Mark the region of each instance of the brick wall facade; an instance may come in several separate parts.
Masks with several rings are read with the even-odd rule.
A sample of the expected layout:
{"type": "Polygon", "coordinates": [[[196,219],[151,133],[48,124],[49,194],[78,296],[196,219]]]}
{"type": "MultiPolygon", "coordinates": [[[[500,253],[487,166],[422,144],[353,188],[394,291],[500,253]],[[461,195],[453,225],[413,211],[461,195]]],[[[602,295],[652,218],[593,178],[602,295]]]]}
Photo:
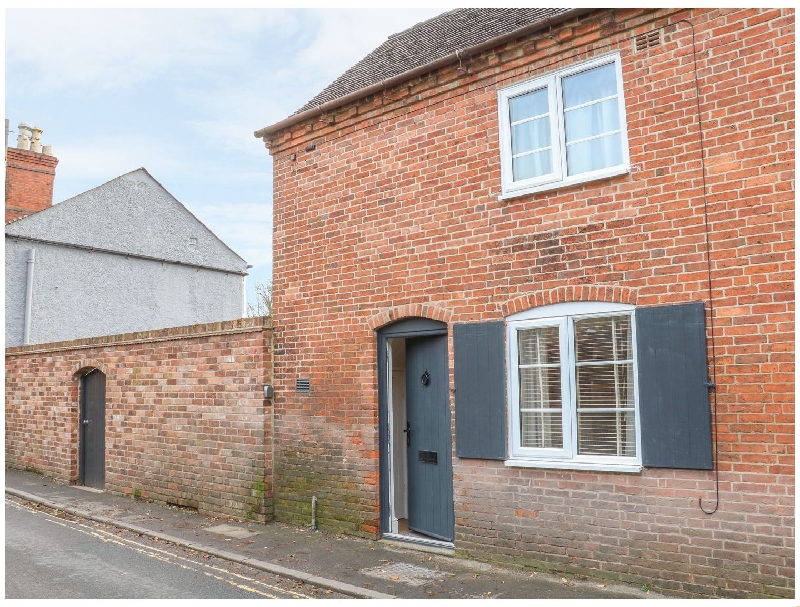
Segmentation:
{"type": "Polygon", "coordinates": [[[454,459],[455,549],[470,555],[640,582],[679,594],[794,595],[794,14],[792,10],[628,10],[597,12],[451,65],[281,131],[267,142],[274,161],[275,432],[276,516],[284,521],[308,521],[311,497],[317,494],[319,526],[374,537],[380,525],[376,328],[404,316],[424,316],[449,323],[452,388],[452,323],[494,320],[537,305],[565,301],[609,301],[647,306],[703,300],[710,311],[706,237],[710,248],[716,355],[719,509],[711,516],[699,510],[698,497],[709,510],[715,505],[715,472],[648,469],[636,474],[509,468],[501,462],[454,459]],[[632,171],[627,175],[500,201],[497,89],[613,51],[621,55],[632,171]],[[636,53],[633,36],[655,30],[662,32],[660,45],[636,53]],[[310,378],[310,394],[295,393],[296,378],[310,378]],[[701,161],[701,118],[705,168],[701,161]]]}
{"type": "Polygon", "coordinates": [[[271,333],[267,318],[251,318],[238,320],[40,345],[14,347],[6,350],[5,434],[6,466],[31,469],[71,484],[79,480],[79,377],[94,367],[106,374],[105,490],[195,508],[202,512],[263,521],[272,517],[272,411],[270,401],[263,398],[263,387],[270,379],[271,333]]]}
{"type": "Polygon", "coordinates": [[[14,148],[6,148],[6,180],[5,187],[6,223],[26,216],[49,207],[53,204],[53,188],[55,176],[55,169],[58,162],[57,158],[36,152],[14,148]]]}

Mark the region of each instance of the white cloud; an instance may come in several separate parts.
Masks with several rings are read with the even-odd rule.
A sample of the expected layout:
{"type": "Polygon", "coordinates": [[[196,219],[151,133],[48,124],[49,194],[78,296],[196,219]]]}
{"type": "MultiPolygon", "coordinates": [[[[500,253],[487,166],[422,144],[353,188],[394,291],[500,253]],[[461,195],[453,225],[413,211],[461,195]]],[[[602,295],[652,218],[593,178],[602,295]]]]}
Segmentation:
{"type": "MultiPolygon", "coordinates": [[[[253,131],[285,118],[390,35],[439,11],[426,9],[396,11],[354,9],[289,11],[272,9],[250,10],[50,10],[7,10],[6,54],[10,85],[33,102],[59,94],[88,101],[118,103],[117,97],[107,98],[110,91],[133,90],[143,93],[143,86],[153,86],[149,94],[184,106],[181,118],[205,143],[225,151],[235,150],[253,156],[263,153],[263,145],[252,137],[253,131]],[[35,24],[36,42],[31,43],[31,24],[35,24]]],[[[33,108],[15,97],[13,109],[33,108]]],[[[149,111],[159,110],[159,100],[154,98],[149,111]]]]}
{"type": "MultiPolygon", "coordinates": [[[[310,70],[317,74],[324,81],[320,90],[385,41],[389,35],[399,32],[442,12],[442,9],[424,8],[401,10],[373,9],[369,10],[359,9],[329,10],[313,11],[308,15],[317,28],[315,39],[303,51],[298,57],[295,65],[298,71],[310,70]]],[[[320,91],[311,92],[309,99],[320,91]]]]}
{"type": "MultiPolygon", "coordinates": [[[[226,165],[224,156],[197,156],[187,152],[186,142],[165,137],[156,137],[145,135],[99,135],[70,144],[60,146],[54,151],[59,160],[57,170],[56,189],[59,193],[59,183],[66,180],[94,184],[87,187],[93,187],[137,168],[144,167],[158,180],[166,179],[174,183],[185,180],[193,186],[202,188],[204,184],[237,183],[258,183],[263,186],[272,182],[268,164],[268,154],[262,143],[251,136],[255,146],[260,147],[263,170],[256,170],[258,165],[246,166],[226,165]]],[[[71,196],[81,192],[81,190],[68,194],[71,196]]],[[[64,200],[56,194],[56,201],[64,200]]]]}
{"type": "Polygon", "coordinates": [[[271,165],[268,151],[252,132],[288,116],[391,35],[442,11],[425,7],[412,10],[357,9],[331,10],[312,9],[192,10],[7,9],[6,14],[6,107],[13,126],[17,120],[34,121],[45,129],[45,143],[53,144],[58,161],[54,200],[60,201],[143,166],[231,248],[254,266],[247,288],[271,275],[272,260],[271,165]]]}
{"type": "Polygon", "coordinates": [[[283,10],[148,10],[48,9],[44,10],[8,10],[6,14],[6,58],[9,65],[24,66],[26,83],[44,92],[80,87],[85,95],[93,89],[100,91],[156,78],[164,73],[190,69],[207,69],[240,61],[247,56],[249,40],[270,31],[279,31],[294,27],[295,18],[283,10]]]}
{"type": "Polygon", "coordinates": [[[269,91],[257,90],[252,87],[243,87],[237,90],[229,89],[213,91],[197,102],[199,107],[195,118],[186,120],[186,124],[208,145],[223,151],[236,151],[247,155],[261,162],[267,162],[269,156],[262,140],[254,138],[254,132],[262,127],[282,119],[296,109],[281,99],[271,97],[269,91]]]}
{"type": "Polygon", "coordinates": [[[254,145],[248,139],[255,130],[282,120],[318,93],[333,80],[384,41],[393,33],[440,12],[434,9],[392,11],[390,20],[384,10],[364,10],[349,9],[306,11],[292,15],[302,15],[297,24],[297,29],[305,33],[311,33],[312,39],[296,53],[281,63],[265,58],[263,62],[254,57],[252,65],[263,64],[263,71],[241,80],[236,86],[221,87],[198,97],[189,93],[203,109],[202,114],[213,118],[193,122],[192,126],[202,135],[229,150],[235,149],[250,154],[263,154],[263,144],[254,145]],[[354,28],[358,30],[359,35],[353,35],[354,28]]]}
{"type": "Polygon", "coordinates": [[[272,203],[248,202],[239,201],[187,206],[196,216],[224,242],[255,268],[271,270],[272,260],[272,203]]]}
{"type": "MultiPolygon", "coordinates": [[[[120,175],[142,167],[146,168],[157,180],[159,174],[163,175],[172,172],[189,170],[191,166],[185,159],[176,143],[167,139],[161,140],[145,136],[104,136],[98,135],[90,139],[59,146],[55,151],[59,161],[57,169],[56,190],[65,179],[93,183],[92,187],[99,185],[120,175]]],[[[67,195],[72,197],[84,190],[80,190],[67,195]]],[[[57,195],[55,200],[62,200],[57,195]]]]}
{"type": "Polygon", "coordinates": [[[242,240],[250,242],[262,242],[265,237],[265,226],[271,226],[266,233],[266,237],[271,239],[272,212],[272,203],[235,201],[210,204],[206,203],[196,205],[195,212],[198,218],[205,223],[223,226],[226,233],[232,234],[236,232],[242,240]]]}

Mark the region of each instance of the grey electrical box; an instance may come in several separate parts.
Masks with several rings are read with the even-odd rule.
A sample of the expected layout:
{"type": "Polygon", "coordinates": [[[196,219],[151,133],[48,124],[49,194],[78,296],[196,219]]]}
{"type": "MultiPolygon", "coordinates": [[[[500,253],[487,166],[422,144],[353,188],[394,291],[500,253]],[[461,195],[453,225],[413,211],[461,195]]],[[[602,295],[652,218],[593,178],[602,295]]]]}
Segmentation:
{"type": "Polygon", "coordinates": [[[274,389],[272,385],[265,385],[263,390],[264,394],[264,398],[273,398],[274,396],[274,389]]]}

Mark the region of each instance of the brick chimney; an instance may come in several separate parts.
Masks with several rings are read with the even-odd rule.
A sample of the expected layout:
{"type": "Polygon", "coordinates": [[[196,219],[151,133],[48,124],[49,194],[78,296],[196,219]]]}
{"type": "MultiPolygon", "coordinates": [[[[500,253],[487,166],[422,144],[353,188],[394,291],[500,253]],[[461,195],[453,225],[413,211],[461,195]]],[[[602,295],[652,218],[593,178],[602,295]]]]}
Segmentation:
{"type": "Polygon", "coordinates": [[[18,128],[17,148],[6,148],[5,223],[26,216],[52,206],[55,171],[58,160],[52,154],[52,146],[41,146],[42,129],[22,124],[18,128]]]}

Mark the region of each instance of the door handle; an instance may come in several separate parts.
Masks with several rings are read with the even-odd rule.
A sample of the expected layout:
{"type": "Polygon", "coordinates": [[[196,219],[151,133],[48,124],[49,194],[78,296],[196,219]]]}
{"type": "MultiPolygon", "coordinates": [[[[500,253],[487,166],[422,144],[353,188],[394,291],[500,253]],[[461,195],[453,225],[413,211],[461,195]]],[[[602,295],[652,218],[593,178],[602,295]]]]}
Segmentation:
{"type": "Polygon", "coordinates": [[[407,446],[410,446],[411,440],[411,426],[409,421],[407,421],[406,425],[406,429],[403,430],[404,433],[406,433],[406,442],[407,446]]]}
{"type": "Polygon", "coordinates": [[[85,419],[87,420],[83,420],[83,422],[82,422],[84,426],[85,426],[89,424],[91,420],[85,419]]]}

